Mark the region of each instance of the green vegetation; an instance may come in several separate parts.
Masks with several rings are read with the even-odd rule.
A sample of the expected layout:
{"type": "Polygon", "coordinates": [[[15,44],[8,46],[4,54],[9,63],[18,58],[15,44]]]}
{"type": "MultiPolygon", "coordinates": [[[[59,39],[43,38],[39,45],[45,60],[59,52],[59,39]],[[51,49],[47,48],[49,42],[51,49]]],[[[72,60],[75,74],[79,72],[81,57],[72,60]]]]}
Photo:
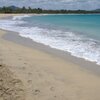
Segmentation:
{"type": "Polygon", "coordinates": [[[94,10],[90,11],[82,10],[44,10],[40,8],[35,8],[27,7],[29,8],[23,7],[21,8],[13,6],[5,7],[6,6],[0,8],[0,13],[35,13],[39,14],[42,13],[47,14],[45,13],[52,14],[88,14],[92,13],[90,14],[96,13],[100,13],[100,10],[94,10]]]}

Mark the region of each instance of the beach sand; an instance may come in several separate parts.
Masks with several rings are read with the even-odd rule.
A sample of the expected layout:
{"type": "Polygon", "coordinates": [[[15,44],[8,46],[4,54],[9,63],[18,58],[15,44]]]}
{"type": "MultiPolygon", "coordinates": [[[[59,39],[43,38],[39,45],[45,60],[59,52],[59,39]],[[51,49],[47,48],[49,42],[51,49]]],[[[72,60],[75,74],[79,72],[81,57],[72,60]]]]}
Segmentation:
{"type": "MultiPolygon", "coordinates": [[[[79,65],[74,63],[70,60],[66,60],[52,54],[51,54],[39,49],[33,48],[27,46],[27,41],[24,41],[24,45],[23,45],[18,42],[9,41],[3,37],[8,32],[1,30],[0,31],[0,79],[0,100],[100,100],[100,76],[85,68],[80,66],[80,63],[79,65]],[[8,90],[14,91],[15,92],[9,92],[9,91],[6,93],[1,87],[2,87],[8,90]]],[[[20,41],[17,38],[16,41],[20,41]]],[[[6,16],[8,15],[4,15],[2,16],[6,16]]]]}

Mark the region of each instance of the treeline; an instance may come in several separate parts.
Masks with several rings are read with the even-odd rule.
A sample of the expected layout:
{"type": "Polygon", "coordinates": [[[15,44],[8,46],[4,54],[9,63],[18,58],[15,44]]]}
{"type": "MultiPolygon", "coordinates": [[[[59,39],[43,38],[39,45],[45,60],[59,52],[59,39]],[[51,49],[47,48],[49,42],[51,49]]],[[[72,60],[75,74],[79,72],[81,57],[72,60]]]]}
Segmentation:
{"type": "Polygon", "coordinates": [[[35,13],[39,14],[42,13],[47,14],[45,13],[52,14],[74,14],[72,13],[78,14],[82,14],[95,13],[100,13],[100,10],[87,11],[85,10],[44,10],[40,8],[35,8],[37,9],[29,7],[28,8],[24,7],[21,8],[13,6],[7,7],[3,6],[5,7],[1,7],[0,9],[0,13],[35,13]]]}

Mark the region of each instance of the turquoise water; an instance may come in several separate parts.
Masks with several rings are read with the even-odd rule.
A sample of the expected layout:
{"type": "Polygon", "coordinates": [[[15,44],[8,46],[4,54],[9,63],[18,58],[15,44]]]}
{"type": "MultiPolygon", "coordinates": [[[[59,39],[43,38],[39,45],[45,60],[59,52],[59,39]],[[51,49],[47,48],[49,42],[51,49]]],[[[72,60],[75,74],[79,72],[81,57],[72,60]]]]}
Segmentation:
{"type": "Polygon", "coordinates": [[[4,19],[0,20],[0,28],[16,32],[18,32],[20,36],[31,39],[36,42],[41,43],[48,46],[52,48],[57,48],[55,49],[61,50],[65,52],[69,52],[72,56],[76,56],[76,57],[85,59],[86,60],[94,62],[99,65],[100,65],[100,15],[38,15],[30,16],[26,15],[24,16],[16,16],[12,18],[8,19],[4,19]]]}
{"type": "Polygon", "coordinates": [[[100,15],[48,15],[44,16],[33,16],[29,18],[25,18],[24,20],[30,22],[31,25],[34,24],[41,27],[42,26],[55,28],[59,27],[57,28],[68,30],[68,29],[72,31],[76,31],[79,32],[84,35],[91,36],[93,38],[99,39],[100,41],[100,15]]]}

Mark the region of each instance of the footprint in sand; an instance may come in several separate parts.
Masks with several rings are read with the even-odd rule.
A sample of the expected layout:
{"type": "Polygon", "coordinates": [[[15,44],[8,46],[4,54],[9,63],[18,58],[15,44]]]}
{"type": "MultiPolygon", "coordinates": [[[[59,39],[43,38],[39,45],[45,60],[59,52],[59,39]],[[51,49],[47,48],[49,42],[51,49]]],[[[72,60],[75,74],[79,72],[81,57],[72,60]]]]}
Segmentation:
{"type": "Polygon", "coordinates": [[[24,65],[27,65],[26,61],[25,63],[24,61],[24,65]]]}
{"type": "Polygon", "coordinates": [[[32,80],[30,80],[26,81],[30,84],[32,83],[32,80]]]}
{"type": "Polygon", "coordinates": [[[50,88],[51,91],[55,91],[55,88],[53,87],[50,88]]]}
{"type": "Polygon", "coordinates": [[[33,90],[33,94],[36,95],[38,95],[40,92],[40,90],[36,89],[37,90],[33,90]]]}
{"type": "Polygon", "coordinates": [[[0,66],[1,67],[2,67],[1,63],[0,66]]]}
{"type": "Polygon", "coordinates": [[[30,73],[29,71],[28,75],[32,75],[31,71],[30,73]]]}

